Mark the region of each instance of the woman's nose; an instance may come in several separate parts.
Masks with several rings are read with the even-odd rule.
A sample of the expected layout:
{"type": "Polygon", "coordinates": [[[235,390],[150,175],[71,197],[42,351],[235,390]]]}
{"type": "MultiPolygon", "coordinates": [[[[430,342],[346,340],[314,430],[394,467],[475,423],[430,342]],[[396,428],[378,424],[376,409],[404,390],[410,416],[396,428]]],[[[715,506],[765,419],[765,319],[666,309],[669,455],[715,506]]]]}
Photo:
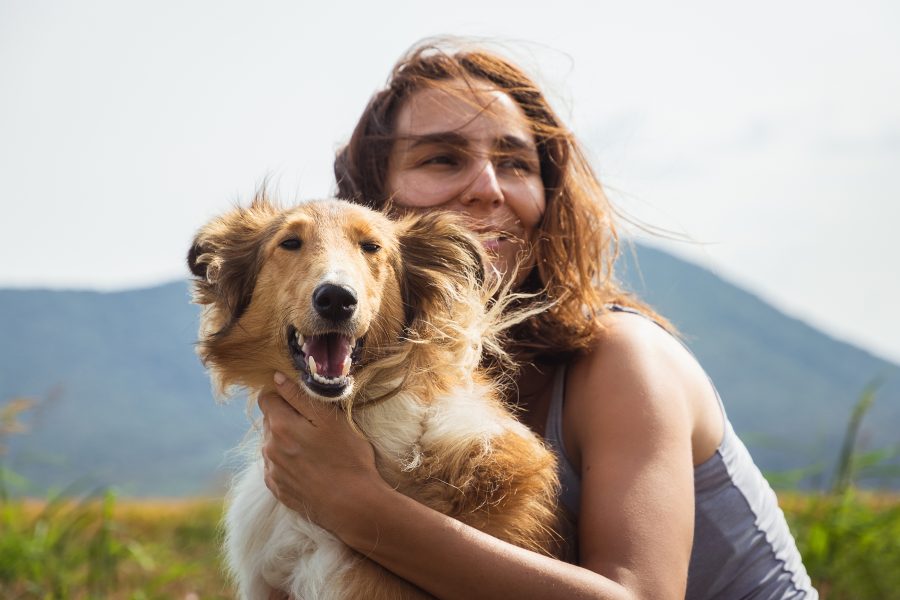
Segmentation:
{"type": "Polygon", "coordinates": [[[480,167],[471,183],[464,192],[462,196],[462,200],[463,204],[469,205],[474,203],[485,204],[492,206],[500,206],[504,201],[504,196],[499,182],[494,164],[489,160],[485,160],[480,167]]]}

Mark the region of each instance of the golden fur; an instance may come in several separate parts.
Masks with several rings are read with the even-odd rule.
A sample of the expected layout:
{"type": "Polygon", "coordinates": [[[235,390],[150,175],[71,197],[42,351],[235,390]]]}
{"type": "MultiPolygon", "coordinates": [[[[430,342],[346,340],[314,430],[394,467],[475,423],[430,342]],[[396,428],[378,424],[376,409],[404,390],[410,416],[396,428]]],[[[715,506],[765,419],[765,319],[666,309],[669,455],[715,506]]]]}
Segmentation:
{"type": "MultiPolygon", "coordinates": [[[[407,215],[396,222],[358,205],[334,200],[311,202],[283,211],[259,196],[249,208],[238,208],[204,226],[198,234],[187,259],[195,278],[195,301],[204,306],[198,350],[220,393],[236,386],[258,392],[271,387],[273,371],[297,375],[301,389],[318,401],[337,402],[375,447],[377,468],[385,479],[403,493],[432,508],[511,543],[543,553],[554,553],[560,536],[554,535],[557,486],[554,458],[538,438],[515,419],[502,402],[497,386],[481,367],[484,351],[501,356],[498,335],[519,317],[504,316],[504,300],[493,300],[484,279],[481,244],[450,214],[407,215]],[[338,330],[349,339],[362,341],[353,355],[349,375],[325,386],[313,382],[291,337],[295,330],[307,340],[338,330]],[[357,291],[354,316],[338,325],[324,321],[312,298],[324,281],[357,291]]],[[[329,534],[280,505],[265,488],[258,453],[234,486],[226,519],[228,563],[244,598],[255,598],[271,585],[299,597],[336,598],[417,598],[424,593],[348,549],[329,534]]]]}

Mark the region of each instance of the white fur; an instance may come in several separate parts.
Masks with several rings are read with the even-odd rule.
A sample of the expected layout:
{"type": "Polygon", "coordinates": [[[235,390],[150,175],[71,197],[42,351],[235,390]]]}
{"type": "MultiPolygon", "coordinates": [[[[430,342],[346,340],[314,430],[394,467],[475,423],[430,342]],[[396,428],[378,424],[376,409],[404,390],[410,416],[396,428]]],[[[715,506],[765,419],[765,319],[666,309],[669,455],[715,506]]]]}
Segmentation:
{"type": "Polygon", "coordinates": [[[265,485],[263,477],[263,463],[261,457],[247,467],[235,481],[225,519],[226,533],[225,551],[228,566],[238,585],[239,597],[248,600],[267,599],[270,588],[289,590],[296,599],[327,599],[340,597],[339,572],[347,566],[351,554],[335,536],[280,504],[265,485]]]}
{"type": "MultiPolygon", "coordinates": [[[[225,523],[227,564],[238,584],[240,597],[246,600],[265,599],[269,587],[289,590],[294,598],[307,600],[341,598],[340,572],[359,559],[333,535],[280,504],[265,486],[262,459],[256,459],[238,476],[232,490],[225,523]]],[[[449,394],[435,399],[427,406],[413,394],[402,392],[383,402],[357,408],[354,414],[357,425],[376,448],[376,460],[382,473],[389,475],[412,470],[419,466],[423,451],[435,444],[469,444],[480,438],[487,448],[494,436],[513,430],[523,435],[531,435],[523,426],[496,407],[483,401],[488,390],[481,390],[472,382],[462,383],[449,394]]]]}

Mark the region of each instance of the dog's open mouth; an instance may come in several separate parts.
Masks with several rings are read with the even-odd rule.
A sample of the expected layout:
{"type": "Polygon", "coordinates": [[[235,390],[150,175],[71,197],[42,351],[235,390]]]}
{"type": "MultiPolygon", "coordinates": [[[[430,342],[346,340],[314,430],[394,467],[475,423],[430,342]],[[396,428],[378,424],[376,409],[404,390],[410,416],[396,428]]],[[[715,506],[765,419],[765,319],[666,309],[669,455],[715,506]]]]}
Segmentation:
{"type": "Polygon", "coordinates": [[[313,392],[321,396],[332,398],[342,396],[349,388],[352,382],[352,374],[354,362],[358,355],[362,342],[340,332],[333,332],[311,335],[304,335],[291,325],[288,331],[288,343],[292,359],[297,369],[301,374],[301,381],[313,392]]]}

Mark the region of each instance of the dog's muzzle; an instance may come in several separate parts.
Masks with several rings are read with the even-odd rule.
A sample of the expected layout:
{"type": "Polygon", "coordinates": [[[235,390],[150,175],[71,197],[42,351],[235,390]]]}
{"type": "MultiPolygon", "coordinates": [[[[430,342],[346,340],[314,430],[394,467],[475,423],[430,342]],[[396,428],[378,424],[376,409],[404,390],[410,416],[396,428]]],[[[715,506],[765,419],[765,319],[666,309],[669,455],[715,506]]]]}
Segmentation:
{"type": "Polygon", "coordinates": [[[301,376],[301,381],[309,390],[318,395],[329,398],[336,398],[342,396],[349,391],[352,384],[351,372],[354,363],[358,357],[362,342],[344,333],[338,332],[304,335],[291,325],[288,331],[288,345],[292,360],[301,376]]]}

